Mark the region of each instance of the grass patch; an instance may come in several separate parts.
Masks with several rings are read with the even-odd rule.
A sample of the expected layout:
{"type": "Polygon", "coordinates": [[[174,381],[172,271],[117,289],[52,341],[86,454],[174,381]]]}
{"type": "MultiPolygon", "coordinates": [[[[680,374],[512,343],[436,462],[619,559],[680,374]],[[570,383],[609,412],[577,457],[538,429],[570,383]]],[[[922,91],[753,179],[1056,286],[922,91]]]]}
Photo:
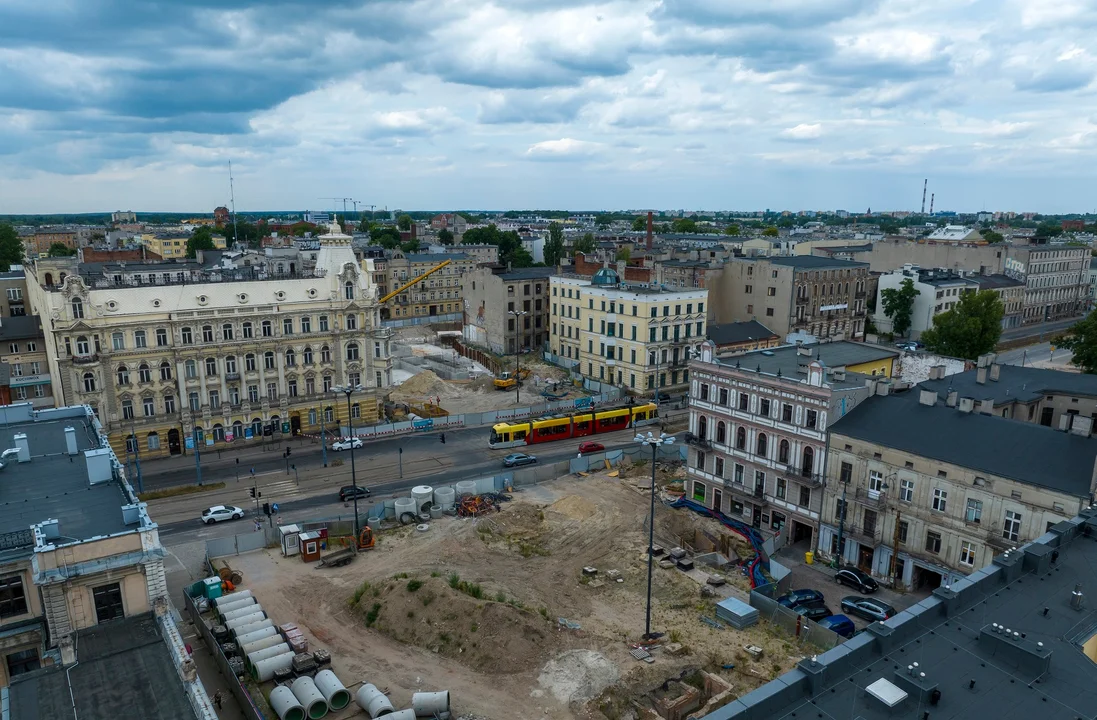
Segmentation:
{"type": "Polygon", "coordinates": [[[502,603],[506,602],[506,595],[502,591],[498,591],[495,598],[496,602],[502,603]]]}
{"type": "Polygon", "coordinates": [[[440,573],[437,571],[433,571],[430,573],[430,577],[435,578],[440,577],[440,573]]]}
{"type": "Polygon", "coordinates": [[[181,496],[224,489],[226,482],[217,482],[200,485],[187,485],[144,492],[138,494],[138,500],[145,502],[158,499],[181,496]]]}
{"type": "Polygon", "coordinates": [[[393,579],[406,579],[410,576],[406,572],[404,573],[398,573],[393,576],[393,579]]]}
{"type": "Polygon", "coordinates": [[[458,589],[460,582],[460,576],[456,573],[451,573],[448,578],[448,582],[451,588],[458,589]]]}
{"type": "Polygon", "coordinates": [[[422,587],[423,583],[422,581],[414,579],[409,580],[406,586],[407,591],[411,592],[415,592],[422,587]]]}
{"type": "Polygon", "coordinates": [[[349,603],[352,606],[357,606],[364,594],[369,590],[370,586],[369,581],[365,581],[356,588],[349,603]]]}
{"type": "Polygon", "coordinates": [[[421,601],[424,607],[428,606],[434,601],[435,597],[434,593],[429,592],[421,596],[421,601]]]}
{"type": "Polygon", "coordinates": [[[542,606],[539,610],[541,616],[546,620],[550,619],[549,618],[549,613],[547,608],[542,606]]]}
{"type": "Polygon", "coordinates": [[[365,621],[367,627],[372,627],[377,620],[381,609],[381,604],[376,602],[366,614],[365,621]]]}

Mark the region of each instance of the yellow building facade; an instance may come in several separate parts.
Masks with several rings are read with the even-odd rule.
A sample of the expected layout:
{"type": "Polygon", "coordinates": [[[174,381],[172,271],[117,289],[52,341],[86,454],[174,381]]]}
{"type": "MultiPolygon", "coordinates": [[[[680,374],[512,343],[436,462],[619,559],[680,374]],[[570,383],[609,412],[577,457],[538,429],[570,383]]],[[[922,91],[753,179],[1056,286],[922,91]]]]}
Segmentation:
{"type": "Polygon", "coordinates": [[[28,269],[28,288],[36,312],[42,316],[55,389],[67,403],[92,406],[119,457],[135,448],[144,456],[179,454],[197,446],[206,447],[336,429],[352,415],[357,426],[377,421],[380,403],[391,382],[390,330],[381,328],[376,289],[354,259],[350,238],[334,229],[322,237],[315,275],[290,279],[205,282],[156,280],[156,284],[131,285],[59,272],[44,260],[28,269]],[[365,387],[352,397],[351,406],[331,388],[350,384],[365,387]],[[60,285],[48,286],[41,282],[48,270],[65,278],[60,285]]]}

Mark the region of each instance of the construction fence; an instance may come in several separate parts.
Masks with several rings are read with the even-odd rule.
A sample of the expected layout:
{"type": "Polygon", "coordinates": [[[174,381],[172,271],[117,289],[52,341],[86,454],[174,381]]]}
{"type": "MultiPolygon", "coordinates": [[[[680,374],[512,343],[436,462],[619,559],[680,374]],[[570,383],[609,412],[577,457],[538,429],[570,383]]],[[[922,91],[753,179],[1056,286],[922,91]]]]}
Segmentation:
{"type": "MultiPolygon", "coordinates": [[[[779,604],[776,600],[787,588],[787,571],[782,580],[755,588],[750,593],[749,604],[759,611],[759,616],[778,626],[793,636],[796,643],[802,646],[808,645],[823,651],[829,650],[842,642],[843,638],[831,630],[820,626],[816,623],[805,618],[794,611],[779,604]]],[[[771,574],[774,565],[780,565],[771,559],[771,574]]]]}
{"type": "Polygon", "coordinates": [[[421,325],[444,323],[458,323],[463,322],[463,313],[451,313],[446,314],[382,320],[381,323],[382,327],[395,328],[409,327],[421,325]]]}

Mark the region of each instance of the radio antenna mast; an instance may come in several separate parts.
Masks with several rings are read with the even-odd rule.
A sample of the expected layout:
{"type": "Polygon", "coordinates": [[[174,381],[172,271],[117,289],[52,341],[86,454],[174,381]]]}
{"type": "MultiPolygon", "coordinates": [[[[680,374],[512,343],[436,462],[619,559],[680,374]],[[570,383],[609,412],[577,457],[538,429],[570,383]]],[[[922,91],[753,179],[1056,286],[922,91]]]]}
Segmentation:
{"type": "Polygon", "coordinates": [[[234,185],[231,164],[230,160],[228,164],[229,169],[230,185],[230,203],[232,212],[233,232],[234,242],[238,244],[239,242],[236,218],[234,195],[234,185]]]}

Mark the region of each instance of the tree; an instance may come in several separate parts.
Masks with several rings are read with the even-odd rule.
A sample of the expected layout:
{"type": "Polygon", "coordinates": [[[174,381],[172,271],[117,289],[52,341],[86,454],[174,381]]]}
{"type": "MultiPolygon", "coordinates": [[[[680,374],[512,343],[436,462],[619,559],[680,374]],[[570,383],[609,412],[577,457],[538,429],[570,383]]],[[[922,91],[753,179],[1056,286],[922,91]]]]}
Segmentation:
{"type": "Polygon", "coordinates": [[[1055,345],[1073,351],[1071,363],[1077,367],[1081,368],[1084,373],[1097,374],[1097,313],[1091,313],[1070,328],[1068,333],[1053,341],[1055,345]]]}
{"type": "Polygon", "coordinates": [[[900,336],[908,336],[910,330],[915,298],[920,295],[920,291],[915,287],[912,278],[905,278],[899,288],[888,288],[881,290],[881,296],[884,314],[892,320],[893,332],[900,336]]]}
{"type": "Polygon", "coordinates": [[[997,243],[1003,241],[1004,237],[1002,234],[990,229],[984,229],[979,232],[983,239],[990,243],[997,243]]]}
{"type": "Polygon", "coordinates": [[[587,254],[594,251],[596,245],[594,235],[588,232],[584,234],[581,238],[574,243],[573,252],[587,254]]]}
{"type": "Polygon", "coordinates": [[[1004,308],[997,294],[991,290],[964,293],[954,308],[933,318],[933,327],[923,333],[921,339],[929,350],[945,355],[973,360],[995,348],[1000,338],[1004,308]]]}
{"type": "Polygon", "coordinates": [[[563,228],[556,222],[551,222],[548,227],[549,233],[549,237],[544,246],[543,252],[545,264],[551,267],[557,266],[564,255],[563,228]]]}
{"type": "Polygon", "coordinates": [[[632,223],[631,229],[634,231],[644,231],[646,228],[646,217],[640,216],[634,219],[632,223]]]}
{"type": "Polygon", "coordinates": [[[410,215],[406,214],[401,214],[397,219],[397,225],[400,230],[405,231],[410,231],[413,221],[410,215]]]}
{"type": "Polygon", "coordinates": [[[454,235],[449,229],[444,228],[439,231],[438,235],[438,239],[441,244],[448,245],[452,245],[454,240],[454,235]]]}
{"type": "Polygon", "coordinates": [[[378,225],[374,225],[370,230],[370,243],[381,246],[386,249],[394,249],[400,246],[402,240],[399,231],[392,227],[385,227],[378,225]]]}
{"type": "Polygon", "coordinates": [[[68,246],[61,242],[52,242],[48,250],[48,257],[69,257],[77,254],[77,250],[68,246]]]}
{"type": "Polygon", "coordinates": [[[1035,238],[1042,239],[1057,237],[1063,233],[1062,226],[1050,221],[1046,221],[1039,224],[1036,229],[1035,238]]]}
{"type": "Polygon", "coordinates": [[[724,229],[724,234],[730,236],[739,236],[741,229],[738,224],[730,224],[724,229]]]}
{"type": "Polygon", "coordinates": [[[696,221],[691,218],[677,218],[672,223],[672,231],[676,233],[684,233],[682,234],[697,233],[697,228],[696,221]]]}
{"type": "Polygon", "coordinates": [[[0,224],[0,271],[6,272],[10,269],[11,265],[17,265],[22,263],[24,253],[23,248],[23,244],[13,226],[6,223],[0,224]]]}
{"type": "Polygon", "coordinates": [[[600,228],[604,228],[610,226],[613,222],[612,216],[604,214],[599,214],[595,219],[595,224],[600,228]]]}
{"type": "Polygon", "coordinates": [[[762,235],[766,237],[779,237],[779,231],[777,227],[773,226],[769,226],[763,230],[762,235]]]}
{"type": "Polygon", "coordinates": [[[499,259],[502,264],[509,264],[515,267],[530,267],[533,262],[531,254],[522,245],[521,239],[515,231],[501,232],[495,224],[491,224],[486,227],[473,228],[465,232],[462,239],[462,244],[488,244],[497,246],[499,250],[499,259]]]}
{"type": "Polygon", "coordinates": [[[216,249],[212,237],[212,230],[207,226],[201,226],[193,231],[187,241],[186,248],[186,258],[195,258],[198,250],[207,251],[216,249]]]}
{"type": "Polygon", "coordinates": [[[402,252],[409,253],[417,252],[420,248],[420,242],[418,238],[412,238],[399,244],[402,252]]]}
{"type": "Polygon", "coordinates": [[[616,260],[620,261],[622,260],[627,262],[631,258],[631,253],[630,248],[626,247],[622,247],[617,251],[616,256],[616,260]]]}
{"type": "Polygon", "coordinates": [[[238,218],[235,224],[231,222],[226,223],[219,231],[226,239],[226,243],[231,245],[237,242],[253,247],[257,247],[261,236],[259,228],[255,225],[243,219],[238,218]]]}

